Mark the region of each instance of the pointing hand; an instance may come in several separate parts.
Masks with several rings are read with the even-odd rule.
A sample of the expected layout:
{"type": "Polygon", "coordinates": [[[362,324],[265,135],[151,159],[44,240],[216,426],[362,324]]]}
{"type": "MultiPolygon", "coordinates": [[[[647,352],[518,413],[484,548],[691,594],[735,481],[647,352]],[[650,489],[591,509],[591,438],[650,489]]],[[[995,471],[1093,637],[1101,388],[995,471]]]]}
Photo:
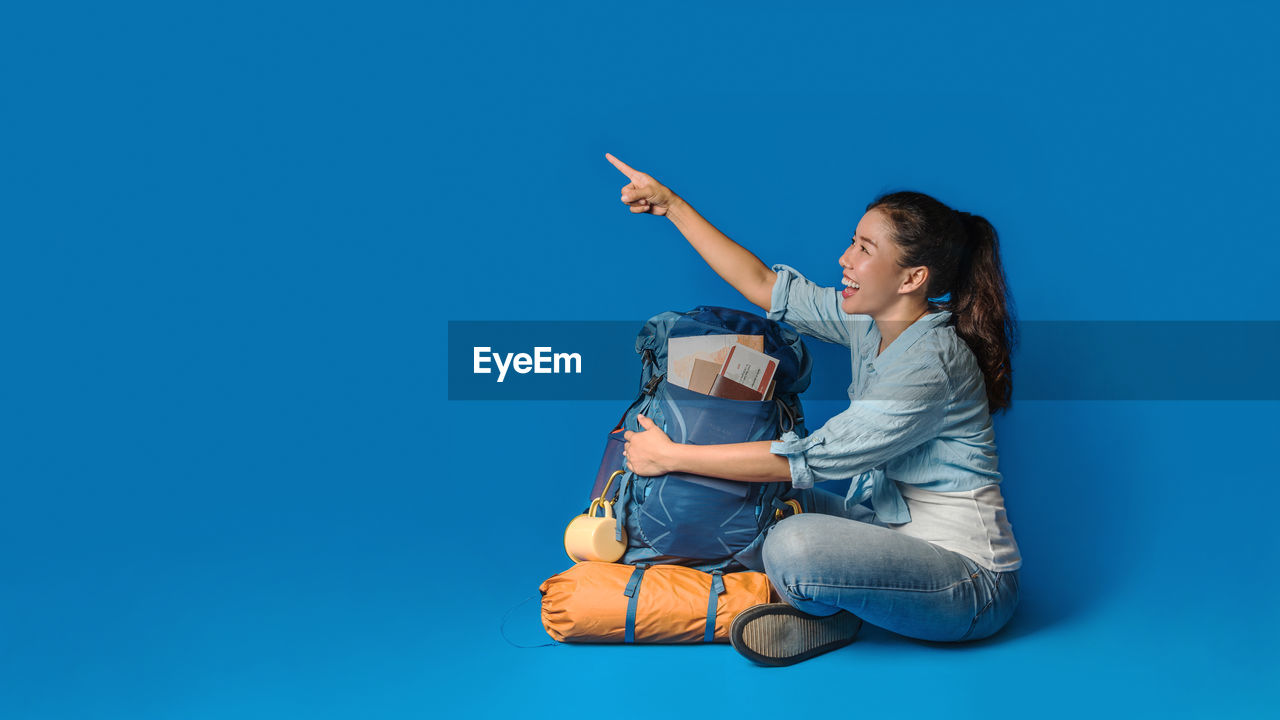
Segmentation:
{"type": "Polygon", "coordinates": [[[680,198],[649,175],[636,170],[607,152],[605,158],[631,181],[621,189],[621,201],[630,206],[631,212],[636,214],[647,213],[660,216],[665,215],[673,202],[680,198]]]}

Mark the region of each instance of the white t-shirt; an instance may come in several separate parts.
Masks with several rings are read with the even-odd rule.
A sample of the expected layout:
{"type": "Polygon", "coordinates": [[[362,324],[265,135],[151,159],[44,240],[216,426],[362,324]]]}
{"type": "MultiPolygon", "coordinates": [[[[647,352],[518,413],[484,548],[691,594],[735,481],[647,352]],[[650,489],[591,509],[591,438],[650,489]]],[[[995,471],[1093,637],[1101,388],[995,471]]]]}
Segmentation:
{"type": "Polygon", "coordinates": [[[911,522],[899,525],[886,525],[891,529],[967,556],[985,568],[998,572],[1010,571],[1021,567],[1021,556],[1006,515],[1003,498],[998,484],[987,485],[973,490],[944,492],[924,490],[913,486],[903,484],[899,487],[911,513],[911,522]]]}

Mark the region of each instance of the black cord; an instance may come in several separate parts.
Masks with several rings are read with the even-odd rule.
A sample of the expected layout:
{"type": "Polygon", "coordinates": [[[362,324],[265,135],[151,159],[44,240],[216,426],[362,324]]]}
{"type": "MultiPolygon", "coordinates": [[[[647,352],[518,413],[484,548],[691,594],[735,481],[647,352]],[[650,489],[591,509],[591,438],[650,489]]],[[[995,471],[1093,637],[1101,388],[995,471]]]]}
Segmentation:
{"type": "Polygon", "coordinates": [[[506,630],[506,626],[511,613],[518,608],[522,606],[535,597],[540,597],[540,592],[521,601],[507,611],[504,615],[500,625],[500,632],[506,642],[514,647],[521,648],[534,648],[556,646],[564,644],[554,641],[547,643],[532,645],[524,645],[513,642],[507,635],[506,630]]]}

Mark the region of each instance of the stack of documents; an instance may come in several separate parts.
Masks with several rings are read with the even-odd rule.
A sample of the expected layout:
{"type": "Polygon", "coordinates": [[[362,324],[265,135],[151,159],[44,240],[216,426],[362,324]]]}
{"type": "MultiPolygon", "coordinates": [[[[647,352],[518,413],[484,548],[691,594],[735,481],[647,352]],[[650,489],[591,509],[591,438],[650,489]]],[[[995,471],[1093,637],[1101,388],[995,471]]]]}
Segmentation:
{"type": "Polygon", "coordinates": [[[763,337],[756,335],[705,335],[701,336],[669,338],[668,343],[668,382],[702,394],[729,399],[759,401],[772,399],[774,375],[779,361],[763,352],[763,337]]]}

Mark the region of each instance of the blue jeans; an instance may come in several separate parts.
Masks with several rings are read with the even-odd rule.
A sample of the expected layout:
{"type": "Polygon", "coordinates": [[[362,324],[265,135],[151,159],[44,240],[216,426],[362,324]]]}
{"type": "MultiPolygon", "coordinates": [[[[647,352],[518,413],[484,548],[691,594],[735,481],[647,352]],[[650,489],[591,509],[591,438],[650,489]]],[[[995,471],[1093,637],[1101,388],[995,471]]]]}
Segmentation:
{"type": "Polygon", "coordinates": [[[811,615],[826,616],[844,609],[871,624],[908,637],[933,641],[964,641],[988,637],[1003,627],[1013,614],[1019,599],[1018,571],[992,572],[961,554],[856,518],[869,518],[869,511],[860,505],[846,511],[843,498],[823,490],[812,489],[814,511],[785,518],[770,529],[761,553],[767,574],[784,601],[811,615]]]}

